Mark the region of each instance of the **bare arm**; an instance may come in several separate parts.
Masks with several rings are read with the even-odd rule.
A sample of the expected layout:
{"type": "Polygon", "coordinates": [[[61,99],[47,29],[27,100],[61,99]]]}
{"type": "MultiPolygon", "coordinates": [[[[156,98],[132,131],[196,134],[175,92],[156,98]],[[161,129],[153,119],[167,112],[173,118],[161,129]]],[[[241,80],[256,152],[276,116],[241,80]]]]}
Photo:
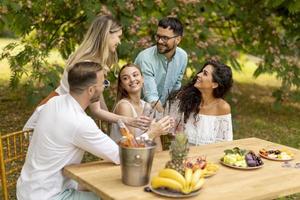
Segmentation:
{"type": "Polygon", "coordinates": [[[146,129],[149,125],[150,120],[149,117],[142,116],[138,118],[136,118],[125,116],[118,115],[102,109],[101,110],[99,101],[90,105],[89,108],[91,112],[91,113],[95,118],[112,123],[115,123],[120,119],[127,125],[135,127],[142,129],[146,129]]]}
{"type": "Polygon", "coordinates": [[[99,100],[100,100],[100,108],[104,110],[108,111],[107,104],[106,106],[105,100],[103,94],[104,93],[102,93],[99,100]]]}
{"type": "Polygon", "coordinates": [[[113,123],[115,123],[120,119],[124,121],[125,123],[127,122],[127,118],[122,116],[117,115],[106,110],[100,108],[100,103],[99,101],[91,104],[90,104],[89,108],[91,112],[94,117],[101,120],[106,121],[113,123]]]}
{"type": "MultiPolygon", "coordinates": [[[[129,117],[133,117],[134,113],[133,113],[131,108],[129,104],[126,102],[121,102],[118,104],[117,105],[115,109],[115,114],[117,114],[123,116],[129,117]]],[[[134,135],[135,135],[135,130],[132,126],[128,126],[129,131],[134,135]]]]}
{"type": "Polygon", "coordinates": [[[156,144],[156,152],[160,152],[164,149],[162,147],[161,138],[160,137],[156,137],[154,140],[156,144]]]}

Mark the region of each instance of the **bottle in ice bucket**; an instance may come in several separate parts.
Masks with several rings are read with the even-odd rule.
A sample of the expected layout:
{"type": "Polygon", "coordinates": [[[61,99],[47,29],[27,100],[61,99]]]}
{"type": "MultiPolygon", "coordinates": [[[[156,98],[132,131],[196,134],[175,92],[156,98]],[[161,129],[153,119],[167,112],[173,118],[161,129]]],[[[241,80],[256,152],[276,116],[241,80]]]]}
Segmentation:
{"type": "Polygon", "coordinates": [[[123,122],[122,120],[118,120],[117,123],[119,127],[120,133],[122,134],[123,138],[127,138],[125,140],[121,141],[121,144],[127,147],[139,147],[139,145],[136,139],[135,138],[130,132],[126,126],[123,122]]]}
{"type": "Polygon", "coordinates": [[[119,120],[118,123],[121,133],[123,137],[119,146],[119,150],[121,169],[122,182],[127,185],[134,186],[142,186],[148,184],[151,171],[152,164],[155,151],[156,144],[152,140],[136,139],[133,134],[130,133],[128,129],[123,122],[119,120]]]}

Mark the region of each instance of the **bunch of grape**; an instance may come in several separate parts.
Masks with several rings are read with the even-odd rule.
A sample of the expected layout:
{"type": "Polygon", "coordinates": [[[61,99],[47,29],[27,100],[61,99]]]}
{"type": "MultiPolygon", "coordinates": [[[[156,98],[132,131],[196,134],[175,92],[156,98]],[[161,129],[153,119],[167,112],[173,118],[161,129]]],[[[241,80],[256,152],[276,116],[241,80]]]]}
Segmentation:
{"type": "Polygon", "coordinates": [[[249,151],[245,156],[246,164],[247,162],[248,167],[252,167],[259,166],[263,164],[263,162],[260,157],[256,156],[254,152],[253,151],[249,151]]]}

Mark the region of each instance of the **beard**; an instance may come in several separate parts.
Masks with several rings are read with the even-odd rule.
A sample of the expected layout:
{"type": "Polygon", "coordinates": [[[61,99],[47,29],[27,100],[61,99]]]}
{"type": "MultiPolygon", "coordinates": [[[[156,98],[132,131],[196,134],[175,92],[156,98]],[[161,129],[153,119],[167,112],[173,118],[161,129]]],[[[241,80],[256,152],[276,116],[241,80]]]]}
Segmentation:
{"type": "Polygon", "coordinates": [[[174,45],[171,47],[166,44],[161,44],[157,43],[157,49],[160,54],[165,54],[171,51],[175,48],[177,47],[174,45]]]}

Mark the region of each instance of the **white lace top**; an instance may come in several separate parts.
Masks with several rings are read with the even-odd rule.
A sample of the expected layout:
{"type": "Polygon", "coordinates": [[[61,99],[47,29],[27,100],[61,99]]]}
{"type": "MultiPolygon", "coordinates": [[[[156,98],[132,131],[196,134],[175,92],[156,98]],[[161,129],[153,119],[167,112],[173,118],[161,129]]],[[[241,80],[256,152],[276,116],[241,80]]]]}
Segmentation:
{"type": "Polygon", "coordinates": [[[196,121],[193,114],[191,114],[185,126],[185,131],[188,136],[189,143],[193,145],[198,145],[214,143],[222,141],[231,141],[233,138],[232,123],[231,114],[217,116],[200,114],[196,115],[196,121]]]}
{"type": "MultiPolygon", "coordinates": [[[[122,134],[120,133],[118,125],[116,123],[112,123],[111,131],[110,133],[110,137],[117,143],[119,142],[122,137],[122,134]]],[[[133,117],[138,117],[138,115],[132,104],[127,100],[125,99],[121,99],[116,105],[113,111],[114,113],[116,108],[121,102],[126,102],[131,108],[133,113],[133,117]]],[[[139,129],[140,128],[135,128],[135,137],[137,137],[143,134],[144,133],[143,130],[139,129]]],[[[146,103],[146,102],[142,100],[140,100],[143,110],[146,103]]]]}

